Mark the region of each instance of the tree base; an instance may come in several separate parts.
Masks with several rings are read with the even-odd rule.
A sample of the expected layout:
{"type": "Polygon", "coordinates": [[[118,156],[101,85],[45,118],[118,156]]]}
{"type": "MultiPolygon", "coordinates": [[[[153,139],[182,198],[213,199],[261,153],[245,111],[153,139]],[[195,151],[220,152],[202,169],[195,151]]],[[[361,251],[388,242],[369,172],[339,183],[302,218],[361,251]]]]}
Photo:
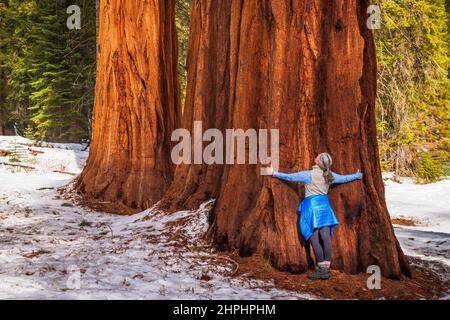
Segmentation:
{"type": "Polygon", "coordinates": [[[260,255],[244,258],[232,254],[231,258],[239,263],[239,269],[235,276],[245,275],[251,278],[251,279],[273,281],[278,289],[285,289],[312,295],[327,299],[355,299],[372,300],[385,299],[389,300],[404,299],[408,300],[429,299],[438,299],[447,294],[450,289],[450,280],[442,281],[441,276],[432,270],[435,268],[443,273],[449,273],[448,267],[441,265],[424,267],[429,263],[415,258],[411,258],[413,263],[419,267],[412,267],[412,277],[403,276],[398,279],[381,278],[381,289],[370,290],[367,286],[367,280],[370,275],[363,273],[352,275],[335,270],[331,270],[331,276],[329,280],[317,281],[312,281],[307,278],[307,274],[313,270],[308,270],[308,273],[296,274],[280,271],[272,267],[268,261],[260,255]]]}
{"type": "Polygon", "coordinates": [[[77,183],[76,181],[69,184],[58,189],[59,192],[64,199],[69,200],[75,204],[81,207],[90,209],[97,212],[101,212],[119,215],[124,216],[130,216],[141,212],[141,210],[133,209],[128,206],[119,200],[115,202],[109,202],[101,201],[95,198],[88,194],[81,192],[77,188],[77,183]]]}

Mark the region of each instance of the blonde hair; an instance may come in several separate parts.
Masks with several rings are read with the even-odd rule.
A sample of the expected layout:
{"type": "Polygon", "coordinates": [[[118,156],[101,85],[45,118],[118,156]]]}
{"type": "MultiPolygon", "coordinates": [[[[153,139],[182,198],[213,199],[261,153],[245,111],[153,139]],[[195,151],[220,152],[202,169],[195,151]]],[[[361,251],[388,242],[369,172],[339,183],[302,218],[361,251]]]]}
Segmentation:
{"type": "Polygon", "coordinates": [[[331,185],[334,181],[334,179],[331,170],[332,162],[332,158],[330,154],[326,153],[322,153],[318,156],[319,160],[319,166],[323,171],[323,175],[326,182],[331,185]]]}

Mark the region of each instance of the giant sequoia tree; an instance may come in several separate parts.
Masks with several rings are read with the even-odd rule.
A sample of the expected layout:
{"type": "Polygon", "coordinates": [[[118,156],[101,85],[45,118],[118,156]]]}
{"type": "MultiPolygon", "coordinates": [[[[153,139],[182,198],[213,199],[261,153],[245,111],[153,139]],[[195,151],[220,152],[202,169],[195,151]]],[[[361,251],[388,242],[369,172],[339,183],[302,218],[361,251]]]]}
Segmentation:
{"type": "MultiPolygon", "coordinates": [[[[318,152],[328,151],[334,156],[334,171],[348,173],[360,169],[365,173],[363,182],[339,186],[331,190],[330,197],[341,223],[333,240],[334,248],[333,267],[351,273],[362,272],[369,265],[379,265],[384,275],[397,278],[403,274],[410,274],[408,263],[395,237],[385,202],[384,189],[379,163],[375,117],[376,72],[375,50],[371,32],[366,25],[368,1],[348,0],[325,1],[321,0],[299,1],[277,0],[260,1],[224,0],[194,0],[188,59],[188,82],[183,127],[193,130],[193,120],[202,120],[204,128],[280,129],[280,171],[290,172],[309,168],[318,152]]],[[[279,269],[300,272],[306,271],[312,262],[309,246],[298,234],[296,207],[303,195],[300,188],[260,175],[260,165],[211,166],[201,165],[180,165],[176,170],[175,179],[160,205],[167,209],[192,208],[212,197],[217,199],[211,217],[213,238],[223,249],[238,249],[241,255],[263,254],[279,269]]]]}
{"type": "Polygon", "coordinates": [[[106,204],[108,210],[113,211],[117,204],[123,204],[134,211],[148,208],[160,199],[172,179],[173,169],[170,159],[170,134],[178,126],[180,110],[177,77],[177,46],[174,11],[174,0],[143,1],[139,0],[121,0],[113,1],[101,0],[99,8],[100,17],[96,93],[93,120],[93,133],[90,154],[86,167],[77,182],[77,189],[94,203],[106,204]]]}

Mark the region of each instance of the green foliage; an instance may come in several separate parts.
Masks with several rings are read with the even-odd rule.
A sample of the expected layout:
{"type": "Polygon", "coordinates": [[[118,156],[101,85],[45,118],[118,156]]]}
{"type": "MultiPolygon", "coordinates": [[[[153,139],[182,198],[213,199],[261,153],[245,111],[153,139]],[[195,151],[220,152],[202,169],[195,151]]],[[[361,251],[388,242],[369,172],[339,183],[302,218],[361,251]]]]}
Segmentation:
{"type": "Polygon", "coordinates": [[[92,223],[86,220],[82,220],[79,224],[79,227],[91,227],[92,225],[92,223]]]}
{"type": "Polygon", "coordinates": [[[415,175],[419,177],[423,174],[423,167],[415,165],[423,154],[447,164],[450,160],[449,136],[450,100],[450,81],[447,76],[450,65],[449,16],[445,8],[445,0],[384,0],[379,2],[381,6],[383,24],[381,29],[375,31],[379,69],[378,76],[377,111],[380,150],[383,169],[394,171],[398,174],[415,175]]]}
{"type": "MultiPolygon", "coordinates": [[[[90,120],[94,97],[96,45],[96,19],[95,0],[74,1],[64,0],[0,0],[0,127],[5,124],[14,124],[22,133],[37,140],[76,141],[89,137],[90,120]],[[70,30],[66,27],[67,7],[77,3],[82,9],[82,30],[70,30]]],[[[445,7],[445,0],[381,0],[383,27],[375,31],[378,63],[377,124],[381,157],[383,170],[394,171],[398,174],[414,175],[422,181],[431,181],[436,178],[436,174],[449,174],[445,171],[450,165],[450,81],[447,76],[450,65],[449,15],[445,7]]],[[[176,24],[179,41],[179,60],[178,67],[182,101],[185,101],[187,77],[187,56],[192,0],[176,0],[176,24]]]]}
{"type": "MultiPolygon", "coordinates": [[[[0,125],[7,122],[11,128],[14,124],[23,135],[36,140],[69,141],[76,142],[89,137],[91,116],[94,99],[96,61],[96,15],[95,0],[74,1],[64,0],[0,0],[0,125]],[[82,30],[70,30],[65,26],[68,16],[66,12],[67,6],[78,4],[82,10],[82,30]]],[[[176,0],[176,23],[179,40],[179,63],[178,67],[180,79],[181,97],[184,102],[186,90],[187,73],[186,62],[192,0],[176,0]]]]}
{"type": "Polygon", "coordinates": [[[9,162],[11,163],[15,163],[28,162],[29,158],[28,157],[28,153],[26,149],[18,143],[14,143],[11,148],[8,149],[9,157],[9,162]]]}
{"type": "Polygon", "coordinates": [[[272,270],[272,266],[270,262],[270,261],[265,259],[261,266],[260,265],[259,271],[263,273],[267,273],[271,271],[272,270]]]}
{"type": "Polygon", "coordinates": [[[187,53],[189,36],[190,24],[191,9],[192,5],[192,0],[176,0],[176,24],[179,43],[179,56],[178,69],[180,85],[181,97],[183,107],[186,95],[187,73],[187,53]]]}
{"type": "MultiPolygon", "coordinates": [[[[35,158],[31,157],[30,158],[30,153],[27,147],[24,145],[16,141],[13,141],[11,145],[7,147],[8,155],[8,162],[12,164],[31,165],[35,163],[35,158]]],[[[16,171],[20,171],[23,169],[19,167],[12,167],[9,169],[15,172],[16,171]]]]}
{"type": "Polygon", "coordinates": [[[444,165],[442,160],[438,158],[433,158],[427,153],[420,158],[418,163],[417,170],[417,183],[430,183],[438,181],[444,174],[444,165]]]}
{"type": "Polygon", "coordinates": [[[9,122],[15,123],[18,129],[27,136],[36,140],[71,141],[78,141],[89,136],[89,120],[93,102],[95,74],[96,44],[95,33],[96,33],[95,0],[86,0],[78,4],[82,10],[82,30],[69,30],[66,25],[68,16],[67,7],[77,2],[62,0],[7,0],[2,0],[2,14],[4,27],[0,44],[3,48],[3,66],[7,74],[5,108],[9,110],[9,122]]]}

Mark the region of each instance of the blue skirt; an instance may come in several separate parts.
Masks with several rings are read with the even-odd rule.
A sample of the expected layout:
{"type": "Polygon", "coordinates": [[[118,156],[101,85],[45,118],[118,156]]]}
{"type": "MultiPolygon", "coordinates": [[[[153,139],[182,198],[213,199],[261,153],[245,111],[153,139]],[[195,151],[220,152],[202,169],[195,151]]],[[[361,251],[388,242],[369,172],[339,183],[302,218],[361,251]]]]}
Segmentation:
{"type": "Polygon", "coordinates": [[[315,229],[319,229],[325,227],[330,227],[330,232],[332,236],[333,230],[339,223],[331,206],[327,195],[314,195],[308,197],[304,199],[299,208],[298,212],[300,215],[300,229],[302,234],[306,240],[310,239],[315,229]]]}

